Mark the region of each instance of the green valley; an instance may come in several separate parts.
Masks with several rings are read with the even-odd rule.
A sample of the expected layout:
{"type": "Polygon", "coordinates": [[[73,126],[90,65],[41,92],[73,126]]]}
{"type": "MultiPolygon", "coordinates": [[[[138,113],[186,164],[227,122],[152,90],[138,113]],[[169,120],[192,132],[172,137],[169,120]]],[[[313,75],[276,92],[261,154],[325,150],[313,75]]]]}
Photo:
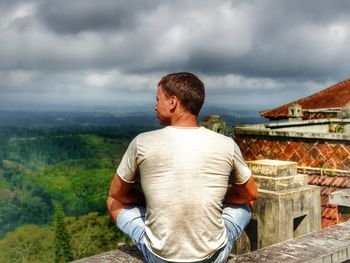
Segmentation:
{"type": "Polygon", "coordinates": [[[42,121],[36,125],[34,118],[33,125],[13,125],[14,119],[8,127],[2,122],[0,128],[0,256],[1,262],[55,262],[55,231],[53,222],[55,210],[54,205],[57,201],[62,205],[65,217],[64,221],[69,235],[73,258],[77,259],[116,248],[117,244],[130,244],[130,242],[114,225],[107,214],[105,202],[108,194],[109,185],[115,173],[117,167],[131,139],[138,133],[156,128],[154,123],[144,123],[140,125],[117,125],[117,118],[110,126],[110,118],[107,123],[92,124],[97,119],[96,115],[90,122],[87,114],[83,124],[79,123],[63,125],[51,124],[43,125],[42,121]]]}

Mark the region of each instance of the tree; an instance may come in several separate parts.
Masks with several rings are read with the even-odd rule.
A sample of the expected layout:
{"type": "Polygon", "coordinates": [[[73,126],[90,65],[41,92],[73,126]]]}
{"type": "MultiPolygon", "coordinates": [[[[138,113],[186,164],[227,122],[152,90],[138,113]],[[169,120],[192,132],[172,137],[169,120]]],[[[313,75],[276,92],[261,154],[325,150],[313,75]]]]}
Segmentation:
{"type": "Polygon", "coordinates": [[[70,236],[67,231],[64,220],[64,212],[62,206],[59,202],[56,202],[55,205],[54,221],[55,235],[55,262],[58,263],[65,262],[69,262],[73,260],[73,256],[71,246],[71,240],[70,236]]]}
{"type": "Polygon", "coordinates": [[[54,258],[54,249],[53,245],[54,239],[54,230],[50,227],[41,227],[34,225],[24,225],[17,228],[13,231],[8,233],[0,242],[0,262],[13,263],[28,263],[49,262],[53,262],[54,258]]]}
{"type": "Polygon", "coordinates": [[[132,241],[119,230],[112,221],[108,215],[99,215],[95,211],[86,215],[78,217],[66,217],[66,227],[71,236],[74,259],[78,259],[98,254],[107,251],[115,249],[118,243],[123,243],[126,245],[131,245],[132,241]]]}

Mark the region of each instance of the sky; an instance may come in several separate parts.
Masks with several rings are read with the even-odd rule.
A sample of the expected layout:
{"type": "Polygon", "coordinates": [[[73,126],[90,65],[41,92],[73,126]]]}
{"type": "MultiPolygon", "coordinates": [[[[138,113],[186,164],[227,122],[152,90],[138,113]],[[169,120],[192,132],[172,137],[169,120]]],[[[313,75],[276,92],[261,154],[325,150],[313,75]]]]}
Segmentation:
{"type": "Polygon", "coordinates": [[[181,1],[161,0],[98,0],[0,0],[0,105],[14,109],[29,105],[50,105],[64,108],[70,106],[113,106],[154,104],[157,85],[161,77],[169,73],[184,71],[194,72],[204,83],[206,88],[206,104],[231,108],[268,109],[312,94],[348,78],[350,74],[350,1],[312,0],[231,0],[214,1],[204,0],[181,1]]]}

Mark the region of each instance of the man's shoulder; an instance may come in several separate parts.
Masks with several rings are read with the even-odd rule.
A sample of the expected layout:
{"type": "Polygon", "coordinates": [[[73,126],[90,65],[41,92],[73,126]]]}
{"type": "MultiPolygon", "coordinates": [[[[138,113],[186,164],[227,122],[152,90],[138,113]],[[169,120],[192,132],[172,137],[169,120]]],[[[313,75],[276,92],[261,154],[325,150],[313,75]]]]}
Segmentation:
{"type": "MultiPolygon", "coordinates": [[[[169,135],[179,134],[187,136],[187,133],[181,133],[182,129],[171,129],[171,127],[167,126],[166,127],[146,132],[141,133],[135,137],[138,142],[146,142],[153,141],[153,142],[158,140],[169,139],[169,135]]],[[[199,127],[196,132],[191,135],[194,135],[200,139],[212,142],[230,145],[235,144],[234,140],[230,137],[224,135],[213,131],[204,127],[199,127]]]]}
{"type": "Polygon", "coordinates": [[[159,129],[153,130],[151,131],[143,132],[139,134],[136,136],[137,140],[141,140],[151,138],[157,137],[162,135],[166,132],[166,128],[161,128],[159,129]]]}

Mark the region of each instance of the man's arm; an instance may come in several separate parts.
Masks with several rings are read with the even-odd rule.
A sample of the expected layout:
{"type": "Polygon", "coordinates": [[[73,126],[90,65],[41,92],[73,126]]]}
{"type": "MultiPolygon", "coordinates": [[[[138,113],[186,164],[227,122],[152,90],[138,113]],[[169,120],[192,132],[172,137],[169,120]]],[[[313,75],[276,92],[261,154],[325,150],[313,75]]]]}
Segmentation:
{"type": "Polygon", "coordinates": [[[129,183],[121,179],[117,173],[113,179],[111,183],[109,192],[109,196],[107,200],[107,205],[108,211],[115,223],[119,213],[122,209],[132,205],[144,205],[145,201],[143,193],[135,187],[135,183],[129,183]]]}
{"type": "Polygon", "coordinates": [[[257,199],[258,197],[258,193],[256,184],[254,179],[251,175],[248,180],[243,184],[234,184],[228,188],[224,201],[224,203],[232,204],[235,205],[239,205],[248,204],[257,199]]]}

